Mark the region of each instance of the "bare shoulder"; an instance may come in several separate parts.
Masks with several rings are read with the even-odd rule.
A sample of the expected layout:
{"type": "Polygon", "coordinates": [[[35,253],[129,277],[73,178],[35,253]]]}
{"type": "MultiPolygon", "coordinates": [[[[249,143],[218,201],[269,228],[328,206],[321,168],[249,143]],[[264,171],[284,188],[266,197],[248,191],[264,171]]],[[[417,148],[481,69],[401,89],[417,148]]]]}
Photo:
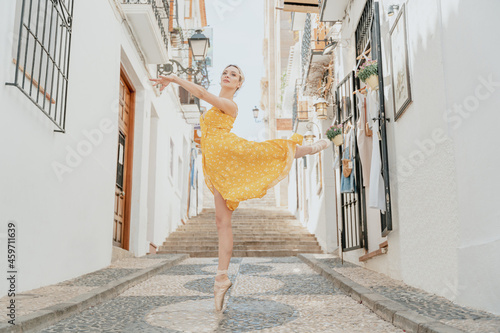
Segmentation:
{"type": "Polygon", "coordinates": [[[228,102],[230,102],[225,104],[229,107],[227,108],[224,109],[226,110],[220,110],[223,112],[227,114],[232,116],[232,117],[236,118],[238,114],[238,105],[234,101],[227,98],[220,98],[222,99],[228,102]],[[234,107],[231,106],[234,105],[234,107]]]}

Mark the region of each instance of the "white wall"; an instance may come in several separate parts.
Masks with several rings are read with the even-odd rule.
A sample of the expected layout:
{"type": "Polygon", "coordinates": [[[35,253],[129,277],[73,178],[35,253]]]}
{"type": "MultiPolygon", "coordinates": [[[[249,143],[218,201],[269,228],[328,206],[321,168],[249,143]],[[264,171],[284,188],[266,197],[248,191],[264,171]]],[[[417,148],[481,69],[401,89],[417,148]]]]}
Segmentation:
{"type": "MultiPolygon", "coordinates": [[[[0,130],[3,162],[0,166],[0,206],[3,227],[10,219],[18,223],[17,250],[19,269],[18,292],[32,289],[75,277],[108,266],[111,260],[118,133],[117,115],[119,92],[120,62],[124,66],[136,90],[136,96],[132,187],[130,251],[139,257],[147,252],[149,241],[160,244],[181,221],[180,198],[174,195],[175,189],[169,178],[169,141],[171,136],[175,143],[175,159],[180,155],[189,161],[189,149],[181,150],[183,140],[191,140],[192,128],[182,118],[176,92],[170,88],[165,90],[159,99],[153,92],[148,77],[148,68],[156,78],[155,66],[144,66],[118,13],[108,1],[89,0],[85,2],[75,1],[66,120],[66,133],[56,133],[54,125],[19,89],[2,84],[0,88],[1,112],[0,130]],[[157,134],[151,135],[151,114],[153,107],[157,115],[154,128],[157,134]],[[155,188],[149,188],[150,172],[156,165],[155,188]],[[66,172],[57,172],[55,166],[64,166],[66,172]],[[150,157],[150,151],[156,152],[155,160],[150,157]],[[152,232],[148,235],[148,219],[152,232]]],[[[0,46],[0,77],[2,82],[13,82],[15,68],[12,59],[15,0],[0,3],[0,46]]],[[[4,243],[0,251],[6,256],[4,243]]],[[[7,291],[4,279],[2,290],[7,291]]],[[[1,266],[7,271],[4,260],[1,266]]]]}
{"type": "MultiPolygon", "coordinates": [[[[113,104],[118,95],[119,69],[117,62],[119,55],[118,25],[108,25],[115,19],[106,1],[89,1],[84,3],[75,1],[75,17],[73,29],[70,75],[66,121],[66,133],[56,133],[52,123],[19,89],[1,84],[0,89],[2,108],[0,127],[2,150],[0,206],[2,213],[2,226],[11,219],[18,223],[17,251],[19,270],[18,291],[23,291],[74,277],[109,265],[112,251],[111,247],[117,147],[117,115],[113,111],[113,104]],[[91,153],[85,156],[76,153],[88,140],[84,132],[101,133],[103,138],[100,143],[91,145],[91,153]],[[62,174],[55,172],[53,165],[57,163],[67,166],[69,171],[62,174]],[[100,125],[108,121],[110,129],[100,130],[100,125]],[[109,34],[100,34],[105,29],[109,34]],[[88,20],[92,16],[92,25],[88,20]]],[[[2,82],[13,82],[15,67],[11,58],[12,39],[10,34],[13,30],[15,5],[16,1],[1,1],[0,42],[2,46],[0,53],[0,76],[2,82]]],[[[5,260],[1,265],[6,272],[5,260]]],[[[2,288],[2,296],[8,289],[2,288]]],[[[2,246],[1,252],[5,251],[6,246],[2,246]]]]}
{"type": "Polygon", "coordinates": [[[458,231],[459,243],[457,250],[458,264],[458,277],[452,281],[454,294],[458,302],[482,308],[500,315],[500,257],[500,212],[498,208],[500,194],[496,185],[500,184],[498,169],[500,161],[497,133],[500,116],[498,109],[500,102],[500,69],[496,62],[496,56],[492,56],[500,53],[496,23],[500,9],[500,2],[491,0],[469,1],[448,1],[440,0],[442,36],[442,61],[444,70],[445,88],[444,93],[447,116],[447,133],[453,140],[458,195],[456,199],[458,208],[456,213],[460,227],[458,231]],[[472,18],[471,24],[463,24],[472,18]]]}
{"type": "MultiPolygon", "coordinates": [[[[334,174],[332,166],[334,161],[334,156],[332,146],[321,152],[322,166],[322,191],[318,194],[319,187],[317,183],[316,163],[320,157],[319,154],[310,155],[306,155],[307,161],[307,180],[308,184],[306,196],[308,199],[308,218],[306,223],[303,221],[309,232],[315,235],[323,251],[328,252],[333,252],[337,247],[336,225],[335,186],[334,174]]],[[[323,120],[319,120],[314,117],[313,122],[317,123],[323,134],[331,124],[331,119],[323,120]]],[[[318,139],[317,127],[313,126],[316,134],[318,139]]],[[[296,194],[294,196],[296,201],[296,194]]]]}
{"type": "MultiPolygon", "coordinates": [[[[392,118],[387,127],[393,219],[393,231],[388,235],[389,249],[388,254],[368,260],[365,266],[403,280],[407,283],[466,305],[500,313],[500,285],[497,278],[500,273],[500,261],[497,255],[500,245],[499,213],[495,207],[500,198],[493,184],[500,184],[496,166],[499,161],[493,132],[497,129],[500,117],[495,107],[499,102],[500,73],[491,55],[499,52],[498,43],[491,42],[495,39],[493,23],[500,3],[484,0],[479,3],[460,1],[437,1],[406,1],[410,79],[413,102],[395,123],[391,78],[389,32],[397,15],[389,18],[386,13],[388,5],[393,5],[395,1],[381,1],[381,25],[386,116],[392,118]],[[472,17],[481,17],[473,24],[465,24],[472,17]]],[[[354,68],[354,31],[365,1],[360,0],[351,2],[349,14],[351,20],[345,20],[342,38],[350,40],[350,45],[344,41],[338,49],[337,68],[337,80],[342,79],[346,73],[354,68]]],[[[343,253],[347,260],[357,263],[362,250],[343,253]]],[[[377,230],[369,227],[369,242],[380,237],[379,225],[377,230]]]]}

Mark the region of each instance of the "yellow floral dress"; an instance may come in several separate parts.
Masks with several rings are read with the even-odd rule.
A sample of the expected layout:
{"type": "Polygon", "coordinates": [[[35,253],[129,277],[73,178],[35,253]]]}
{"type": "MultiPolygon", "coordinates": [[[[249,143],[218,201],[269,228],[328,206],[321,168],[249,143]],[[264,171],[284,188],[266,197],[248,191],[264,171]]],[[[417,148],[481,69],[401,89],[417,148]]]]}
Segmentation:
{"type": "Polygon", "coordinates": [[[268,189],[280,182],[289,172],[293,162],[296,150],[297,144],[302,145],[303,139],[302,135],[295,133],[288,139],[273,139],[260,142],[246,140],[231,132],[235,118],[228,114],[223,113],[220,109],[213,107],[200,116],[202,161],[202,166],[206,185],[214,194],[214,186],[226,201],[226,206],[233,211],[238,207],[240,201],[255,198],[261,198],[266,194],[268,189]]]}

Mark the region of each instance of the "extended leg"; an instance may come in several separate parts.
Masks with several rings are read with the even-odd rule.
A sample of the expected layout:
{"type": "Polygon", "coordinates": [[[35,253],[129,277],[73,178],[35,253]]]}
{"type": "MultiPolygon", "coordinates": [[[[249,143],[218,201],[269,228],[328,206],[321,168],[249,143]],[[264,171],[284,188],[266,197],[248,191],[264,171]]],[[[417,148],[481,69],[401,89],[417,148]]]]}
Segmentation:
{"type": "Polygon", "coordinates": [[[297,145],[296,153],[295,154],[295,158],[300,158],[311,153],[312,151],[312,147],[310,146],[305,146],[297,145]]]}
{"type": "Polygon", "coordinates": [[[295,154],[295,158],[299,158],[309,154],[311,155],[316,153],[327,148],[331,145],[331,141],[326,139],[321,139],[309,146],[305,146],[297,145],[296,153],[295,154]]]}

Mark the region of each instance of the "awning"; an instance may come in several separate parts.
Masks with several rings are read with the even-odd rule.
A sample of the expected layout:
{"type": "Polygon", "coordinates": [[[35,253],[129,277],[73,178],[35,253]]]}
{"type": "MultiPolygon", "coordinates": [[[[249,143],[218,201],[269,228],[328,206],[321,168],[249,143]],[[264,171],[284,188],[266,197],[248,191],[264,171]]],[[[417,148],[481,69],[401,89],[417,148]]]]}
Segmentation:
{"type": "Polygon", "coordinates": [[[285,0],[283,3],[283,10],[286,11],[294,12],[311,13],[319,13],[319,5],[318,0],[285,0]]]}

